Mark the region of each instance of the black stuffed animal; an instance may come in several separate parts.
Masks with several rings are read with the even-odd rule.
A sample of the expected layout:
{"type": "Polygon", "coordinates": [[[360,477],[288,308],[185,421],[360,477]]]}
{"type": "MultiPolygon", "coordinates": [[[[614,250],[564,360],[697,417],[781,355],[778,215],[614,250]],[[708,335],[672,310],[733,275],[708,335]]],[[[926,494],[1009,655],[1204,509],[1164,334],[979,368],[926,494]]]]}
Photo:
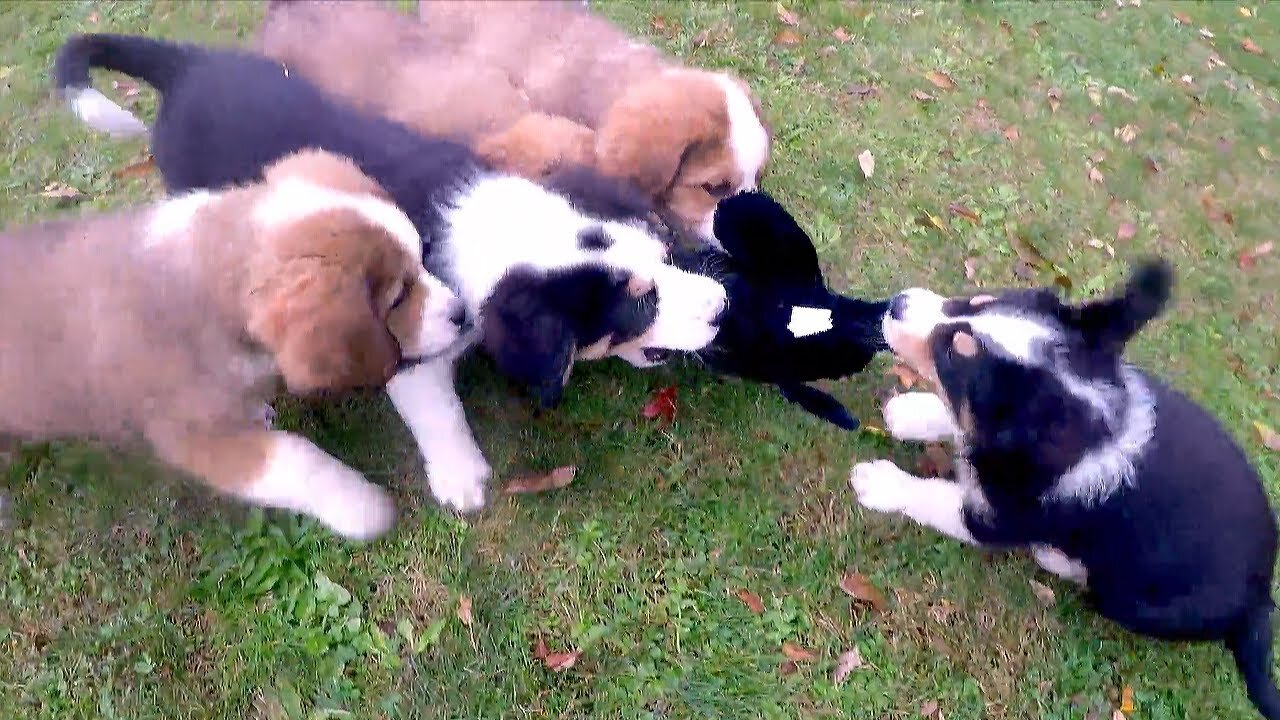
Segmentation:
{"type": "Polygon", "coordinates": [[[878,351],[886,349],[880,325],[889,301],[868,301],[839,295],[827,289],[812,241],[785,209],[763,192],[743,192],[722,200],[715,211],[713,229],[725,252],[704,247],[676,261],[711,275],[725,284],[730,302],[713,345],[697,354],[714,371],[777,385],[782,395],[811,413],[849,431],[860,424],[838,400],[806,382],[844,377],[862,371],[878,351]]]}

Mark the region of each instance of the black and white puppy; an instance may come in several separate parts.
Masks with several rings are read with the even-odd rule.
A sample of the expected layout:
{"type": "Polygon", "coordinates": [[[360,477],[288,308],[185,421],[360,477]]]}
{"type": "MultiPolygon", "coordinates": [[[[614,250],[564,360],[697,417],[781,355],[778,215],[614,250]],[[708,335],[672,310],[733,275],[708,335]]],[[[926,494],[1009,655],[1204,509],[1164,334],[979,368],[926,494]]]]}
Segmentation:
{"type": "Polygon", "coordinates": [[[618,356],[637,366],[649,366],[662,351],[698,351],[714,338],[727,295],[719,282],[669,265],[665,226],[638,213],[634,190],[581,169],[566,172],[543,185],[495,172],[481,164],[463,144],[421,136],[402,125],[359,111],[327,95],[277,62],[249,53],[125,36],[103,34],[74,36],[58,52],[55,67],[56,84],[77,115],[94,128],[122,136],[145,131],[145,125],[90,86],[90,68],[115,70],[149,83],[162,95],[150,141],[156,162],[170,191],[220,187],[254,181],[272,161],[303,148],[319,148],[350,157],[364,172],[381,184],[412,220],[424,239],[424,265],[456,291],[479,327],[446,358],[399,372],[388,386],[390,397],[421,447],[432,492],[442,504],[465,512],[483,506],[490,468],[472,436],[454,387],[454,366],[461,353],[481,340],[504,373],[530,384],[545,407],[557,404],[575,360],[618,356]]]}
{"type": "Polygon", "coordinates": [[[814,244],[793,217],[765,192],[749,191],[726,198],[718,204],[713,217],[713,231],[725,251],[707,247],[678,255],[677,264],[712,276],[726,285],[730,305],[721,318],[720,330],[713,343],[696,354],[712,370],[778,386],[782,395],[811,413],[846,430],[854,430],[860,424],[836,398],[806,383],[821,379],[839,379],[862,371],[878,351],[885,349],[880,323],[889,301],[869,301],[832,292],[825,283],[814,244]]]}
{"type": "Polygon", "coordinates": [[[939,389],[937,394],[914,392],[893,397],[884,408],[886,428],[895,437],[911,440],[953,440],[957,482],[913,477],[886,460],[856,464],[850,480],[862,506],[878,511],[898,512],[959,540],[980,545],[1028,547],[1044,569],[1087,586],[1093,604],[1102,615],[1135,632],[1164,639],[1223,641],[1232,652],[1252,701],[1266,718],[1280,718],[1280,696],[1271,678],[1271,588],[1278,530],[1260,479],[1240,447],[1207,411],[1121,357],[1126,343],[1165,306],[1171,290],[1172,270],[1160,261],[1140,265],[1120,295],[1080,305],[1063,304],[1052,290],[1020,290],[948,299],[918,288],[896,295],[884,320],[884,335],[893,352],[939,389]]]}

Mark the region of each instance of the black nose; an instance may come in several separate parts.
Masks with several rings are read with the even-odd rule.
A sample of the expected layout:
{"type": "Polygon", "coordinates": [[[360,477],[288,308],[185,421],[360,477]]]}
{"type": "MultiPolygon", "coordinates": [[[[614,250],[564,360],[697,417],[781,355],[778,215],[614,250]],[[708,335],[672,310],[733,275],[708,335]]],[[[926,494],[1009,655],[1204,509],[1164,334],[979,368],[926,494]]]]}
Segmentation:
{"type": "Polygon", "coordinates": [[[907,303],[907,296],[904,294],[898,294],[891,299],[889,306],[889,313],[892,318],[896,320],[902,320],[905,314],[907,303]]]}
{"type": "Polygon", "coordinates": [[[464,304],[458,302],[451,311],[449,317],[450,322],[456,326],[461,328],[469,324],[467,311],[464,304]]]}

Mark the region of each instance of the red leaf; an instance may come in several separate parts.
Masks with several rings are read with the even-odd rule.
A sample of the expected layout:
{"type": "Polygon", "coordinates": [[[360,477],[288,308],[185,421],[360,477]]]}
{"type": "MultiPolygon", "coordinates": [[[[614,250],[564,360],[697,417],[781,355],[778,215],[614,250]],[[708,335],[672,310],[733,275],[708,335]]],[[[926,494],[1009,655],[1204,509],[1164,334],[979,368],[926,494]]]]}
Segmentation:
{"type": "Polygon", "coordinates": [[[528,494],[539,493],[562,488],[572,483],[576,475],[576,466],[564,466],[553,470],[548,473],[533,473],[520,475],[508,482],[502,489],[502,495],[528,494]]]}
{"type": "Polygon", "coordinates": [[[576,662],[582,653],[581,649],[569,652],[553,653],[548,654],[543,660],[546,667],[554,672],[561,672],[570,669],[576,662]]]}
{"type": "Polygon", "coordinates": [[[677,408],[677,387],[669,386],[655,391],[651,396],[650,400],[642,410],[642,416],[647,419],[659,418],[664,423],[674,422],[677,408]]]}
{"type": "Polygon", "coordinates": [[[1268,241],[1246,250],[1242,251],[1238,256],[1238,267],[1242,270],[1247,270],[1252,268],[1255,264],[1257,259],[1272,252],[1274,245],[1274,241],[1268,241]]]}
{"type": "Polygon", "coordinates": [[[815,659],[818,656],[813,652],[789,641],[782,643],[782,652],[790,661],[798,663],[808,661],[815,659]]]}
{"type": "Polygon", "coordinates": [[[839,584],[840,589],[854,599],[867,604],[879,612],[885,612],[888,608],[888,604],[883,594],[875,587],[871,583],[867,577],[859,573],[849,573],[842,578],[839,584]]]}
{"type": "Polygon", "coordinates": [[[760,598],[749,590],[744,588],[739,590],[736,595],[748,608],[753,614],[758,615],[762,614],[765,610],[765,606],[760,598]]]}

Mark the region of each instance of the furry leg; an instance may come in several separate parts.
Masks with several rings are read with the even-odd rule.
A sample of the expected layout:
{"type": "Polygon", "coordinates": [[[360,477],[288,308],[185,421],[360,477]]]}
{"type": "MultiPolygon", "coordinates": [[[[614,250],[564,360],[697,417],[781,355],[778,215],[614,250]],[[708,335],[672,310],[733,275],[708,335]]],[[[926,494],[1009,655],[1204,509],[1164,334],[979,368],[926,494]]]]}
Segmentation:
{"type": "Polygon", "coordinates": [[[1062,578],[1083,586],[1087,585],[1088,573],[1084,565],[1074,560],[1058,549],[1047,545],[1033,545],[1032,550],[1033,559],[1043,569],[1062,578]]]}
{"type": "Polygon", "coordinates": [[[854,465],[850,481],[862,507],[881,512],[899,512],[921,524],[931,527],[953,538],[969,544],[978,544],[966,525],[964,507],[965,490],[960,484],[938,479],[922,479],[906,473],[887,459],[854,465]]]}
{"type": "Polygon", "coordinates": [[[943,401],[936,394],[924,392],[907,392],[895,396],[886,402],[883,409],[883,415],[886,429],[892,437],[902,440],[923,441],[949,440],[956,437],[959,431],[943,401]]]}

